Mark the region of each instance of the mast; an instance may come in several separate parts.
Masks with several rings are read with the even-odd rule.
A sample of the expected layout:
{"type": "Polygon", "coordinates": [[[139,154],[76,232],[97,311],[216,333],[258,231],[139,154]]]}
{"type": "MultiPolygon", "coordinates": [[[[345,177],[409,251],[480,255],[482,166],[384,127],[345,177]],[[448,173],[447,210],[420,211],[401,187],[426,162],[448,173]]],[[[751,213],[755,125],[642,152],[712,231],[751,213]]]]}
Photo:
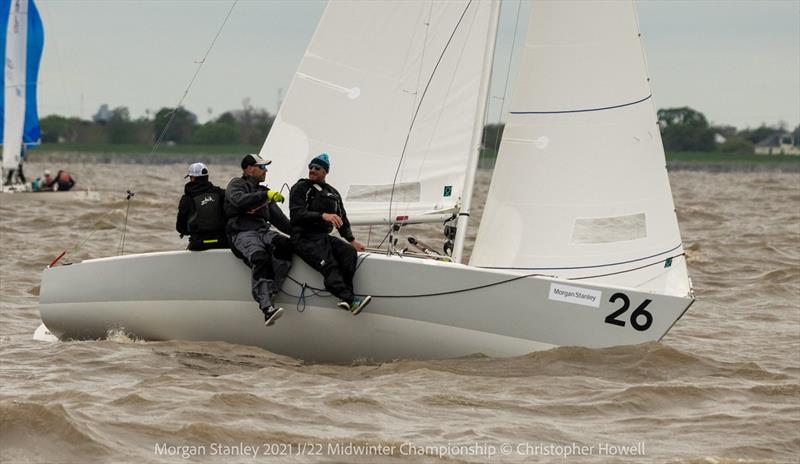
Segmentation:
{"type": "Polygon", "coordinates": [[[462,259],[466,231],[470,213],[471,200],[480,154],[484,120],[488,105],[489,87],[491,79],[494,54],[499,20],[500,0],[492,0],[492,8],[486,45],[486,50],[484,56],[484,63],[480,86],[479,109],[476,113],[471,146],[472,150],[467,162],[468,168],[462,193],[462,200],[457,221],[457,229],[452,256],[454,262],[460,263],[462,259]]]}

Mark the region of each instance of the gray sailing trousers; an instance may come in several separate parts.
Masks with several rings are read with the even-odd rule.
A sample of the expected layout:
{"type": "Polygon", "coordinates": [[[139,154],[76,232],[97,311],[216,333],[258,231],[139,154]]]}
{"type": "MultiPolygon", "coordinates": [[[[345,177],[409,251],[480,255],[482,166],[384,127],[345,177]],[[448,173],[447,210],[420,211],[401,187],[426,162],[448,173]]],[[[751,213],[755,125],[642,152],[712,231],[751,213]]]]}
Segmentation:
{"type": "Polygon", "coordinates": [[[231,233],[230,242],[233,248],[241,254],[243,261],[252,269],[251,282],[252,296],[263,312],[272,305],[274,297],[280,290],[291,266],[292,251],[291,240],[269,229],[261,229],[231,233]]]}

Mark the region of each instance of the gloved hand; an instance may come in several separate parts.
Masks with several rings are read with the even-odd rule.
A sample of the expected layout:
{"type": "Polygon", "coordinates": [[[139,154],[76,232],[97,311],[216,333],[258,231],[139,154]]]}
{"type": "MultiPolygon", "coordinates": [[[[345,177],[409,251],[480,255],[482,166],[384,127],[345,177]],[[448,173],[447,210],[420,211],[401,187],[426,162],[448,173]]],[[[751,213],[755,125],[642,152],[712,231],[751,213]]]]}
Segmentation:
{"type": "Polygon", "coordinates": [[[269,201],[283,203],[285,199],[283,195],[279,192],[275,191],[268,191],[267,193],[267,197],[269,201]]]}

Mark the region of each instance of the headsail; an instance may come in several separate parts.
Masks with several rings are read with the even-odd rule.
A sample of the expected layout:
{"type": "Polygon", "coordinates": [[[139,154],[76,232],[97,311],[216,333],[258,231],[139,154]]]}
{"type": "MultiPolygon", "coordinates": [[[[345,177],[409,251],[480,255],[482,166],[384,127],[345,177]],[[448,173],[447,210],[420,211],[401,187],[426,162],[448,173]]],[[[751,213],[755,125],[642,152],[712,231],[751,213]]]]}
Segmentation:
{"type": "Polygon", "coordinates": [[[3,146],[3,169],[13,169],[17,167],[22,146],[40,143],[40,135],[36,99],[36,83],[44,39],[42,22],[33,0],[3,0],[0,4],[0,25],[4,32],[0,41],[0,48],[5,54],[3,80],[4,91],[0,114],[3,120],[2,131],[0,136],[3,146]]]}
{"type": "Polygon", "coordinates": [[[261,152],[262,157],[275,160],[267,179],[273,187],[306,177],[308,161],[322,151],[331,155],[331,171],[328,179],[344,196],[351,223],[381,223],[400,215],[439,215],[452,211],[458,202],[463,186],[472,139],[481,91],[481,80],[493,11],[492,2],[475,0],[445,2],[361,1],[331,1],[326,8],[261,152]]]}
{"type": "Polygon", "coordinates": [[[482,220],[470,264],[485,267],[522,270],[567,278],[587,278],[600,282],[685,296],[690,291],[678,226],[665,165],[665,157],[647,77],[633,2],[593,1],[533,1],[520,73],[514,88],[511,113],[506,124],[482,220]]]}

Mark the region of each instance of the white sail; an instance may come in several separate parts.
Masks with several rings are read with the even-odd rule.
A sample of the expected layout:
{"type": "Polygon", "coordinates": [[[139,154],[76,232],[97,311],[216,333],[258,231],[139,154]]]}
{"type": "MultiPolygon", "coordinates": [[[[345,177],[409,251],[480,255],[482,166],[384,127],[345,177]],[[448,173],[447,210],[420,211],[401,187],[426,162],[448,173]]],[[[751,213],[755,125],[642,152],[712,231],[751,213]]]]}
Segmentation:
{"type": "Polygon", "coordinates": [[[690,289],[665,161],[632,1],[586,1],[533,1],[523,57],[483,216],[470,264],[481,267],[521,270],[566,278],[588,278],[592,281],[685,296],[690,289]]]}
{"type": "Polygon", "coordinates": [[[2,165],[4,169],[16,169],[20,161],[25,116],[26,98],[26,69],[28,10],[28,0],[15,0],[11,5],[7,27],[4,71],[5,75],[4,99],[3,150],[2,165]]]}
{"type": "Polygon", "coordinates": [[[328,152],[332,165],[328,180],[343,196],[352,223],[381,223],[402,215],[444,217],[457,205],[463,187],[468,157],[473,144],[472,136],[480,106],[481,84],[487,41],[491,40],[492,2],[475,0],[400,2],[331,1],[327,6],[260,155],[273,161],[267,180],[273,189],[306,176],[308,161],[319,153],[328,152]]]}

